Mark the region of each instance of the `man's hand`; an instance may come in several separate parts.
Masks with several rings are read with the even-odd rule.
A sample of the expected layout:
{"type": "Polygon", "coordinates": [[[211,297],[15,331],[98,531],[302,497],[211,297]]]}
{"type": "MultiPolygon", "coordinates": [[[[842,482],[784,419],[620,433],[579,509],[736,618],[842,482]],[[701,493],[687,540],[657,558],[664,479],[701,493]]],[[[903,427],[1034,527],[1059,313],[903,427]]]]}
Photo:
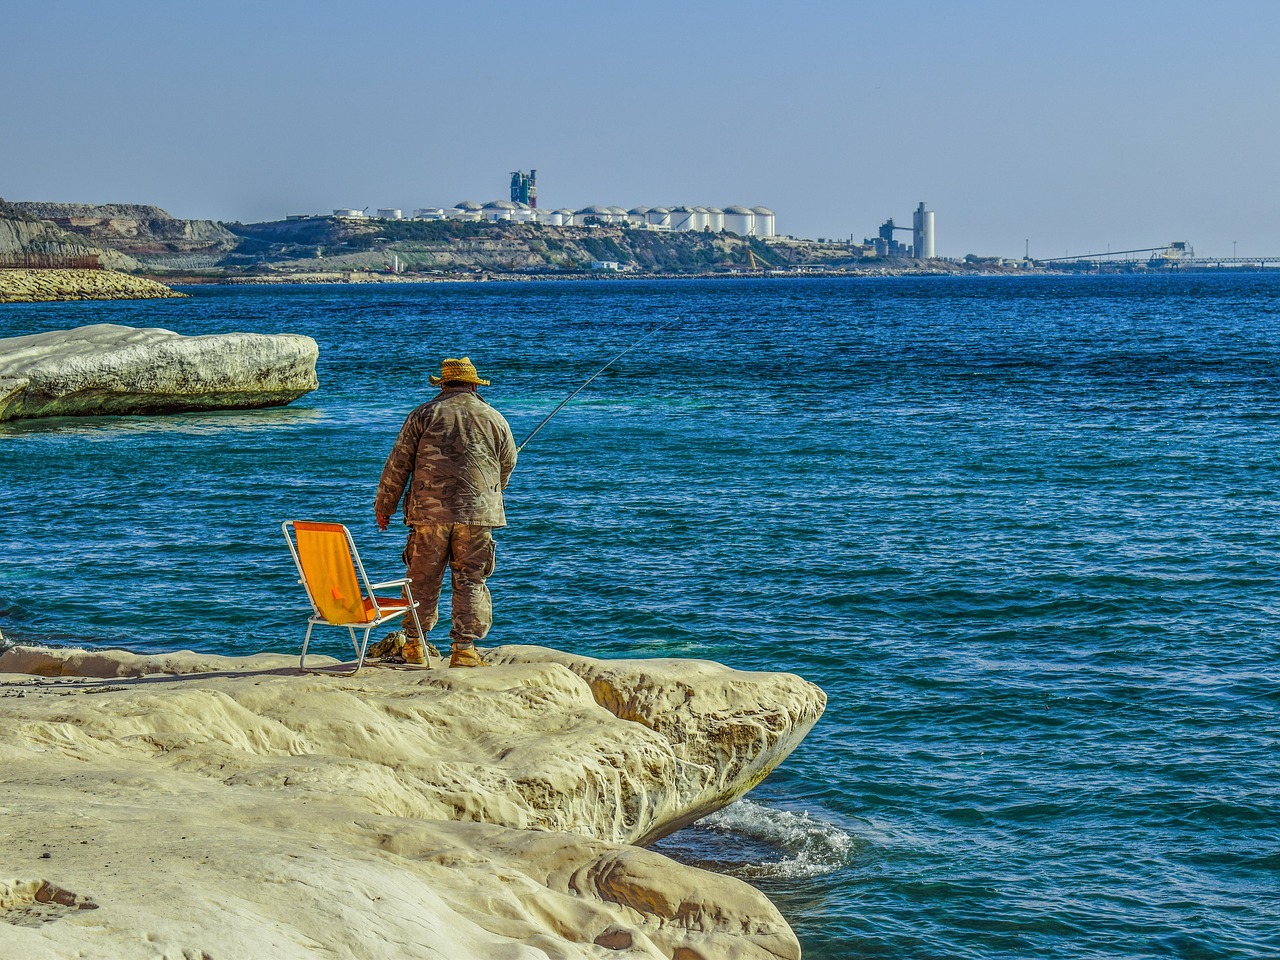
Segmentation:
{"type": "Polygon", "coordinates": [[[382,531],[387,531],[390,519],[390,515],[375,514],[378,527],[382,531]]]}

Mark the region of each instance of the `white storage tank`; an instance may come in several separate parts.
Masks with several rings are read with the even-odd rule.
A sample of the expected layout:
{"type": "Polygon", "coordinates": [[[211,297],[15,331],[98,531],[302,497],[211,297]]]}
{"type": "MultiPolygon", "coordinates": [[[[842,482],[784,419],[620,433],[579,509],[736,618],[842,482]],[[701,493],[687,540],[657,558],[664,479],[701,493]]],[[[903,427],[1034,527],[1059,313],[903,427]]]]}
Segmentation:
{"type": "Polygon", "coordinates": [[[514,202],[514,208],[511,212],[510,219],[516,222],[522,222],[526,223],[535,222],[537,218],[536,215],[537,211],[528,204],[521,202],[514,202]]]}
{"type": "Polygon", "coordinates": [[[611,205],[607,207],[610,214],[610,222],[615,223],[623,224],[628,222],[628,214],[627,210],[619,206],[611,205]]]}
{"type": "Polygon", "coordinates": [[[575,222],[581,225],[585,224],[586,218],[593,218],[601,223],[607,223],[611,222],[612,216],[608,208],[600,205],[591,205],[576,211],[574,216],[575,222]]]}
{"type": "Polygon", "coordinates": [[[647,214],[647,222],[652,226],[663,228],[670,228],[671,222],[671,211],[664,207],[654,207],[649,210],[647,214]]]}
{"type": "Polygon", "coordinates": [[[754,236],[763,238],[775,236],[775,214],[772,209],[762,206],[757,206],[751,209],[754,216],[754,236]]]}
{"type": "Polygon", "coordinates": [[[564,219],[562,213],[557,210],[552,210],[548,211],[542,210],[536,210],[537,222],[551,226],[564,226],[564,219]]]}
{"type": "Polygon", "coordinates": [[[650,208],[646,207],[635,207],[628,211],[627,216],[627,222],[634,226],[644,226],[647,222],[647,216],[650,208]]]}
{"type": "Polygon", "coordinates": [[[694,213],[692,229],[701,232],[708,226],[709,212],[707,207],[696,205],[692,208],[694,213]]]}
{"type": "Polygon", "coordinates": [[[508,220],[512,219],[516,208],[514,203],[504,200],[494,200],[485,204],[482,209],[482,215],[485,220],[495,221],[508,220]]]}
{"type": "Polygon", "coordinates": [[[754,228],[754,214],[752,210],[740,205],[734,205],[724,209],[724,229],[744,237],[752,235],[754,228]]]}
{"type": "Polygon", "coordinates": [[[377,212],[377,218],[387,220],[398,220],[403,219],[402,209],[393,208],[380,208],[377,212]]]}
{"type": "Polygon", "coordinates": [[[694,229],[695,213],[692,207],[682,205],[671,208],[670,213],[670,226],[673,231],[688,231],[694,229]]]}
{"type": "Polygon", "coordinates": [[[439,220],[444,218],[446,212],[441,208],[433,208],[420,208],[415,211],[414,216],[415,219],[429,220],[439,220]]]}
{"type": "Polygon", "coordinates": [[[707,227],[713,232],[718,233],[724,229],[724,210],[717,207],[709,207],[707,210],[707,227]]]}
{"type": "Polygon", "coordinates": [[[483,218],[483,209],[480,204],[470,200],[464,200],[456,204],[446,213],[450,218],[471,221],[477,221],[483,218]]]}
{"type": "Polygon", "coordinates": [[[332,215],[337,218],[350,219],[358,219],[366,217],[363,211],[351,208],[335,208],[332,215]]]}
{"type": "Polygon", "coordinates": [[[575,212],[567,208],[560,208],[554,212],[561,217],[563,226],[571,226],[575,224],[575,212]]]}

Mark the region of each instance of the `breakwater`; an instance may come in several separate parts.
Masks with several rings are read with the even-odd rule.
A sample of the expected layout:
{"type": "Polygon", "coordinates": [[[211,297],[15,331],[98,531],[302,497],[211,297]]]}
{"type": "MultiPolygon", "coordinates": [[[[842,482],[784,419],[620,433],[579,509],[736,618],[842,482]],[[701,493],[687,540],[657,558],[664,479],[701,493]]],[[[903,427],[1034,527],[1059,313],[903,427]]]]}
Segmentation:
{"type": "Polygon", "coordinates": [[[106,270],[64,269],[18,269],[14,270],[0,270],[0,303],[65,301],[72,300],[115,300],[177,298],[186,296],[154,280],[106,270]]]}

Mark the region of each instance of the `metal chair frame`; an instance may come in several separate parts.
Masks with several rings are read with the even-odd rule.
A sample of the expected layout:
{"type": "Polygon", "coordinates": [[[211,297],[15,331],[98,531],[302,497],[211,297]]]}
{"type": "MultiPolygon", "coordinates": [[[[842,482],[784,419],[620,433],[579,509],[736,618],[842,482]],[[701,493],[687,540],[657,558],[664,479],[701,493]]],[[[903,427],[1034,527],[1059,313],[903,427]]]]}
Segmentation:
{"type": "Polygon", "coordinates": [[[312,594],[312,585],[308,582],[296,543],[295,521],[284,521],[281,526],[299,575],[298,583],[304,586],[313,612],[309,619],[300,658],[299,669],[312,673],[326,673],[342,676],[354,676],[363,666],[371,632],[375,628],[410,611],[420,638],[424,636],[417,612],[419,602],[413,599],[409,577],[375,583],[370,582],[350,531],[345,525],[337,524],[345,536],[353,566],[364,596],[372,605],[373,619],[345,623],[334,623],[323,615],[312,594]],[[305,661],[313,629],[317,624],[346,628],[356,655],[355,668],[345,673],[307,668],[305,661]],[[376,590],[400,586],[404,599],[392,602],[377,599],[376,590]],[[363,628],[363,639],[358,642],[356,638],[356,628],[363,628]]]}

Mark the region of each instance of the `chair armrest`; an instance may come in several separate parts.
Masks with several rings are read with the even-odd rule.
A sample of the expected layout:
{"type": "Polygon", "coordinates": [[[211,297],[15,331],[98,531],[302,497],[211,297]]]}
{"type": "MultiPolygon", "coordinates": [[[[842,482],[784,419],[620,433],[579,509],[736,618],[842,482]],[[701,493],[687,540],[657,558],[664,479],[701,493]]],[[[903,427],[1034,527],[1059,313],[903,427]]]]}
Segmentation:
{"type": "Polygon", "coordinates": [[[401,586],[408,582],[411,579],[406,577],[395,580],[371,584],[370,589],[375,590],[393,586],[401,586]]]}

